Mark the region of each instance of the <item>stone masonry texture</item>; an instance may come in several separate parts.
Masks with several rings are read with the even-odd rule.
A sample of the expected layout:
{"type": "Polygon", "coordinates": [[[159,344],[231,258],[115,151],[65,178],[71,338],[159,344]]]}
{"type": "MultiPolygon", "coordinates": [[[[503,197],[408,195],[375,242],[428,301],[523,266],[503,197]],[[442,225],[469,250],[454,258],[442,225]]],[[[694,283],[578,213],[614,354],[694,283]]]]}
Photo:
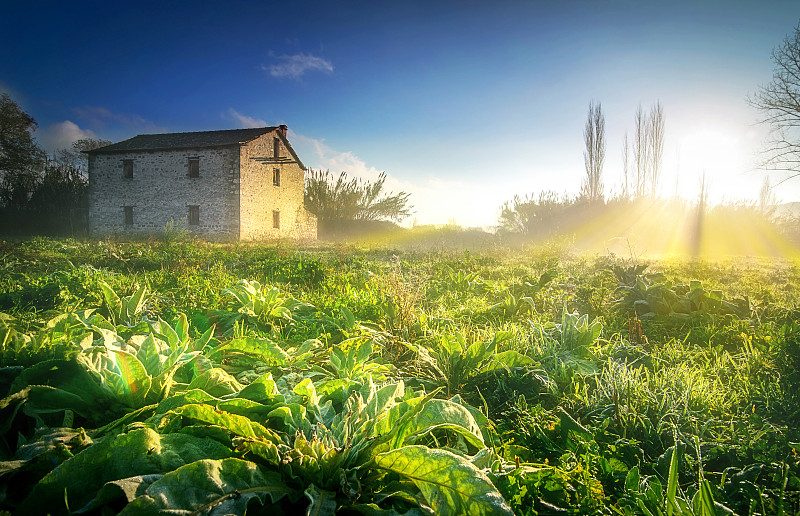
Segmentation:
{"type": "Polygon", "coordinates": [[[316,218],[303,207],[304,168],[285,139],[285,128],[276,128],[244,143],[194,148],[131,150],[117,151],[121,144],[117,144],[104,153],[102,148],[89,152],[89,228],[92,235],[152,235],[162,233],[170,222],[176,227],[185,227],[202,238],[226,240],[257,240],[281,238],[316,239],[316,218]],[[189,158],[199,159],[199,177],[189,177],[189,158]],[[133,162],[133,178],[124,177],[124,164],[127,159],[133,162]],[[190,207],[197,207],[198,221],[189,220],[190,207]],[[126,225],[125,214],[126,206],[134,218],[126,225]],[[279,170],[280,184],[274,185],[275,169],[279,170]]]}

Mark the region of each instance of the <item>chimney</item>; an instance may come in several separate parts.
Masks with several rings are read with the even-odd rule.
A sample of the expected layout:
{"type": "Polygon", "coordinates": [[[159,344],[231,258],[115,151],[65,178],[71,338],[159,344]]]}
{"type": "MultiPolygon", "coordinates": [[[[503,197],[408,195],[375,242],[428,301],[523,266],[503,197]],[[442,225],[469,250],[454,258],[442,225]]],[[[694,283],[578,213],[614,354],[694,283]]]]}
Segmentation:
{"type": "Polygon", "coordinates": [[[282,135],[285,140],[287,137],[287,132],[288,128],[287,125],[280,125],[278,130],[282,135]]]}

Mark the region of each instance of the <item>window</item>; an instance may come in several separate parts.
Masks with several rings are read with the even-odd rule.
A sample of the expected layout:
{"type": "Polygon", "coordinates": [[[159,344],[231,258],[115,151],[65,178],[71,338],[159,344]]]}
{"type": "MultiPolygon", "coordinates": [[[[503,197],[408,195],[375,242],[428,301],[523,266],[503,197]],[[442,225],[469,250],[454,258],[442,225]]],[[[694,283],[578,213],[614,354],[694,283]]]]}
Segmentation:
{"type": "Polygon", "coordinates": [[[276,168],[273,171],[273,185],[277,187],[281,186],[280,185],[280,169],[276,168]]]}
{"type": "Polygon", "coordinates": [[[279,138],[275,137],[277,138],[273,138],[273,157],[275,158],[279,158],[280,156],[280,142],[279,138]]]}
{"type": "Polygon", "coordinates": [[[124,211],[124,224],[127,226],[132,226],[133,224],[133,206],[125,206],[123,207],[124,211]]]}
{"type": "Polygon", "coordinates": [[[275,210],[271,213],[273,213],[273,228],[280,228],[280,212],[276,210],[275,210]]]}
{"type": "Polygon", "coordinates": [[[199,225],[199,205],[189,205],[188,208],[188,225],[199,225]]]}
{"type": "Polygon", "coordinates": [[[132,179],[133,177],[133,160],[123,160],[123,174],[124,178],[128,179],[132,179]]]}
{"type": "Polygon", "coordinates": [[[193,158],[188,158],[189,178],[195,178],[199,177],[199,158],[195,157],[193,158]]]}

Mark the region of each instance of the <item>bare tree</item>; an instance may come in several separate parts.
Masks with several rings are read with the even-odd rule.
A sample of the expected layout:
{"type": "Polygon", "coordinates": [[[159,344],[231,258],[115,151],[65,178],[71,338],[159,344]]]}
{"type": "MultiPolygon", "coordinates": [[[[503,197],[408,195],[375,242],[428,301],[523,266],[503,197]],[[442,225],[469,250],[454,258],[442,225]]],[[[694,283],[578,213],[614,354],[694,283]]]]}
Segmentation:
{"type": "Polygon", "coordinates": [[[699,179],[699,189],[697,203],[697,207],[698,211],[704,212],[707,208],[709,203],[709,194],[710,184],[707,173],[704,168],[699,179]]]}
{"type": "Polygon", "coordinates": [[[606,144],[605,135],[605,122],[600,103],[590,102],[586,125],[584,131],[584,140],[585,144],[584,159],[586,174],[582,188],[582,196],[592,202],[603,200],[603,191],[602,170],[605,157],[606,144]]]}
{"type": "Polygon", "coordinates": [[[643,197],[649,194],[652,198],[656,197],[660,180],[663,158],[664,118],[662,105],[659,101],[651,107],[649,114],[645,114],[641,104],[637,107],[634,120],[633,162],[634,170],[634,197],[643,197]]]}
{"type": "Polygon", "coordinates": [[[758,205],[759,211],[766,217],[772,217],[776,209],[777,201],[777,197],[770,184],[770,180],[769,175],[765,175],[759,192],[758,205]]]}
{"type": "Polygon", "coordinates": [[[624,136],[623,143],[622,155],[623,165],[623,197],[626,199],[630,198],[629,179],[629,170],[630,148],[627,131],[624,136]]]}
{"type": "Polygon", "coordinates": [[[800,23],[793,33],[785,38],[781,45],[772,51],[772,59],[775,65],[772,80],[766,85],[760,87],[759,91],[748,99],[749,103],[762,113],[761,122],[772,127],[771,140],[764,151],[764,159],[762,164],[767,170],[784,171],[791,173],[787,179],[800,175],[800,23]]]}
{"type": "Polygon", "coordinates": [[[650,195],[653,199],[657,196],[661,173],[663,157],[664,122],[663,107],[660,101],[658,101],[652,106],[648,120],[648,150],[647,157],[649,161],[648,165],[650,189],[650,195]]]}
{"type": "Polygon", "coordinates": [[[643,197],[646,190],[647,172],[647,167],[649,162],[648,155],[649,146],[648,143],[648,125],[647,118],[640,104],[637,108],[634,121],[635,124],[634,129],[635,134],[633,144],[634,170],[634,197],[638,198],[643,197]]]}
{"type": "Polygon", "coordinates": [[[84,175],[88,174],[88,156],[85,151],[93,150],[111,144],[112,142],[104,139],[96,138],[79,139],[73,142],[70,149],[61,149],[56,152],[54,157],[57,162],[71,166],[78,170],[84,175]]]}

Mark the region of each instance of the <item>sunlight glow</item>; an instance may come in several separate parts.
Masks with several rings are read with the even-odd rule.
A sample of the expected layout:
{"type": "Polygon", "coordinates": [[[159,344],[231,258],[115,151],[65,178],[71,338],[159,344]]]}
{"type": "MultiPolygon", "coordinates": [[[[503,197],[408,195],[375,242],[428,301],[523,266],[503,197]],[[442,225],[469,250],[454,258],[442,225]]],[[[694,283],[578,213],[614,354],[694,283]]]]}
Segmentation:
{"type": "Polygon", "coordinates": [[[692,201],[697,200],[700,190],[700,184],[704,173],[712,204],[721,200],[715,195],[715,191],[723,190],[729,192],[730,183],[736,180],[745,167],[747,159],[742,150],[736,137],[721,128],[711,127],[704,127],[686,134],[679,141],[679,176],[677,186],[677,193],[680,197],[692,201]]]}

